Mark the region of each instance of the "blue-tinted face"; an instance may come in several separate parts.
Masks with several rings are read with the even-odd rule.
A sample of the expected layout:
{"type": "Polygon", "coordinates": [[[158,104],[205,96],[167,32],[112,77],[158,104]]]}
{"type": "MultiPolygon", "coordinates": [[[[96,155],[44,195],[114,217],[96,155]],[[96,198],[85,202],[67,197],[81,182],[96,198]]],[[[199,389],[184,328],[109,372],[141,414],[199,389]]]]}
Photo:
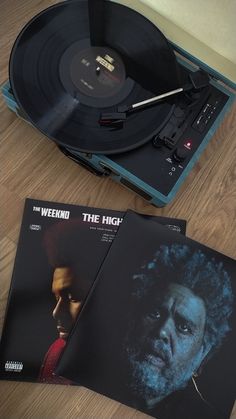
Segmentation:
{"type": "Polygon", "coordinates": [[[128,350],[134,380],[133,384],[133,388],[145,401],[150,408],[156,403],[171,393],[185,386],[188,381],[201,363],[205,355],[203,341],[206,317],[205,305],[202,299],[197,296],[189,289],[178,284],[172,283],[169,287],[158,303],[155,303],[155,307],[149,306],[150,312],[144,314],[140,330],[145,331],[144,334],[136,336],[133,344],[131,338],[128,350]]]}

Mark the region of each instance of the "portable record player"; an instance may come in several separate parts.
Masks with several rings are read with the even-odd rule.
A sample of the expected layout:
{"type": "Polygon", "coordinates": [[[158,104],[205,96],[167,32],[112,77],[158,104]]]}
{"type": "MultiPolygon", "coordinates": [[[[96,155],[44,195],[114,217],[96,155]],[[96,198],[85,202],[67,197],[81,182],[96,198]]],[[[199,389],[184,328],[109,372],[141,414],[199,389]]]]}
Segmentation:
{"type": "MultiPolygon", "coordinates": [[[[75,161],[98,175],[110,176],[114,180],[134,191],[156,206],[163,206],[171,201],[233,103],[235,85],[230,76],[226,77],[191,55],[172,41],[168,42],[161,32],[147,19],[132,9],[113,2],[89,2],[78,0],[71,0],[51,7],[31,20],[21,32],[13,48],[10,63],[10,84],[6,83],[2,90],[8,107],[39,129],[57,144],[62,152],[75,161]],[[74,38],[75,15],[81,32],[80,39],[74,38]],[[63,39],[61,51],[54,39],[68,33],[63,39]],[[62,24],[62,14],[64,22],[70,19],[70,32],[62,24]],[[122,31],[114,31],[123,24],[122,31]],[[90,36],[91,48],[86,40],[90,36]],[[135,32],[135,41],[131,38],[135,32]]],[[[155,24],[163,26],[163,17],[155,13],[155,24]]]]}

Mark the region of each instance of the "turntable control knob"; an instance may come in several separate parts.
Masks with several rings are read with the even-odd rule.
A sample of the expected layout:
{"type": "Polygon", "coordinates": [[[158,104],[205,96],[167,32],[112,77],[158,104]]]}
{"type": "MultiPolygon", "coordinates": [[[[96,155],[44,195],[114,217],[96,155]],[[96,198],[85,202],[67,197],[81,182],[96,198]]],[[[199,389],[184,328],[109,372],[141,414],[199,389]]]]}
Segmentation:
{"type": "Polygon", "coordinates": [[[184,161],[188,154],[189,150],[183,147],[179,147],[174,151],[173,155],[173,159],[178,162],[180,162],[184,161]]]}

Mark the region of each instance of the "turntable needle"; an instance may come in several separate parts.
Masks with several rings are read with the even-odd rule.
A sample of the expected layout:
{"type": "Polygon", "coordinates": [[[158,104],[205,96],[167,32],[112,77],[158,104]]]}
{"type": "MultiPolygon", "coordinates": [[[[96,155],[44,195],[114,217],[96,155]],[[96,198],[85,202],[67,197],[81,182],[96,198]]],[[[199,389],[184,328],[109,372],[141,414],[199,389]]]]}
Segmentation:
{"type": "Polygon", "coordinates": [[[167,97],[184,91],[184,88],[182,87],[154,97],[146,100],[141,101],[131,105],[124,105],[118,106],[118,111],[113,113],[102,113],[100,117],[99,124],[102,126],[118,126],[122,124],[125,120],[128,112],[144,107],[148,106],[149,104],[157,102],[167,97]]]}
{"type": "Polygon", "coordinates": [[[125,120],[129,112],[137,109],[145,107],[153,103],[155,103],[169,96],[171,96],[184,91],[185,90],[182,86],[181,88],[176,89],[142,101],[136,103],[131,105],[124,105],[118,106],[117,112],[111,113],[103,113],[100,115],[99,124],[102,126],[118,126],[122,124],[125,120]]]}
{"type": "Polygon", "coordinates": [[[155,103],[167,97],[183,92],[188,91],[193,89],[198,91],[205,87],[209,85],[209,76],[206,72],[202,70],[199,70],[194,72],[190,73],[189,78],[189,82],[182,87],[176,89],[145,100],[136,103],[129,106],[123,105],[125,106],[119,106],[118,108],[118,112],[126,112],[134,110],[143,107],[152,103],[155,103]]]}
{"type": "Polygon", "coordinates": [[[118,107],[118,112],[126,112],[137,109],[150,104],[153,103],[158,102],[158,101],[170,96],[174,95],[181,92],[185,91],[185,88],[182,87],[159,95],[142,101],[136,103],[129,106],[125,105],[121,106],[118,107]]]}
{"type": "Polygon", "coordinates": [[[154,104],[165,98],[179,93],[188,91],[193,89],[195,91],[199,91],[203,88],[209,85],[210,78],[208,74],[202,70],[199,70],[194,72],[189,75],[189,83],[181,87],[159,95],[136,103],[131,105],[122,105],[118,106],[117,112],[113,113],[103,113],[101,114],[99,122],[101,126],[119,125],[123,123],[127,117],[128,113],[136,110],[145,108],[151,104],[154,104]]]}

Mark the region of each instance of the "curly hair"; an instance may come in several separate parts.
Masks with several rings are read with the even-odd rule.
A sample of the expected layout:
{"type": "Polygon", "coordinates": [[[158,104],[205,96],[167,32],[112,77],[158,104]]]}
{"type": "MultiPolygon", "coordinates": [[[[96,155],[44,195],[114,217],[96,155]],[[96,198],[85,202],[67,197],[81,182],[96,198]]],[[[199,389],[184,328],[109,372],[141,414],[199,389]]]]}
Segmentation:
{"type": "MultiPolygon", "coordinates": [[[[91,266],[91,248],[94,248],[94,245],[96,238],[94,240],[94,230],[91,230],[89,235],[88,232],[88,226],[83,222],[81,218],[75,218],[71,220],[65,220],[57,222],[49,227],[45,232],[43,238],[43,243],[49,263],[53,269],[65,267],[70,267],[78,280],[74,282],[73,286],[77,288],[78,294],[82,300],[86,297],[99,267],[96,263],[91,266]],[[87,269],[89,265],[91,269],[87,269]]],[[[100,255],[101,259],[104,258],[104,249],[101,247],[96,248],[98,255],[100,255]]]]}
{"type": "Polygon", "coordinates": [[[165,290],[171,282],[177,283],[190,289],[196,295],[204,301],[206,310],[206,323],[205,328],[204,341],[211,349],[215,349],[221,345],[222,341],[230,330],[229,319],[233,310],[233,295],[230,278],[228,274],[224,269],[222,262],[217,262],[214,258],[210,258],[201,250],[192,249],[187,245],[174,244],[169,246],[163,245],[159,249],[155,254],[153,260],[141,267],[141,271],[137,274],[133,276],[133,297],[141,299],[149,295],[156,295],[161,289],[165,290]]]}

